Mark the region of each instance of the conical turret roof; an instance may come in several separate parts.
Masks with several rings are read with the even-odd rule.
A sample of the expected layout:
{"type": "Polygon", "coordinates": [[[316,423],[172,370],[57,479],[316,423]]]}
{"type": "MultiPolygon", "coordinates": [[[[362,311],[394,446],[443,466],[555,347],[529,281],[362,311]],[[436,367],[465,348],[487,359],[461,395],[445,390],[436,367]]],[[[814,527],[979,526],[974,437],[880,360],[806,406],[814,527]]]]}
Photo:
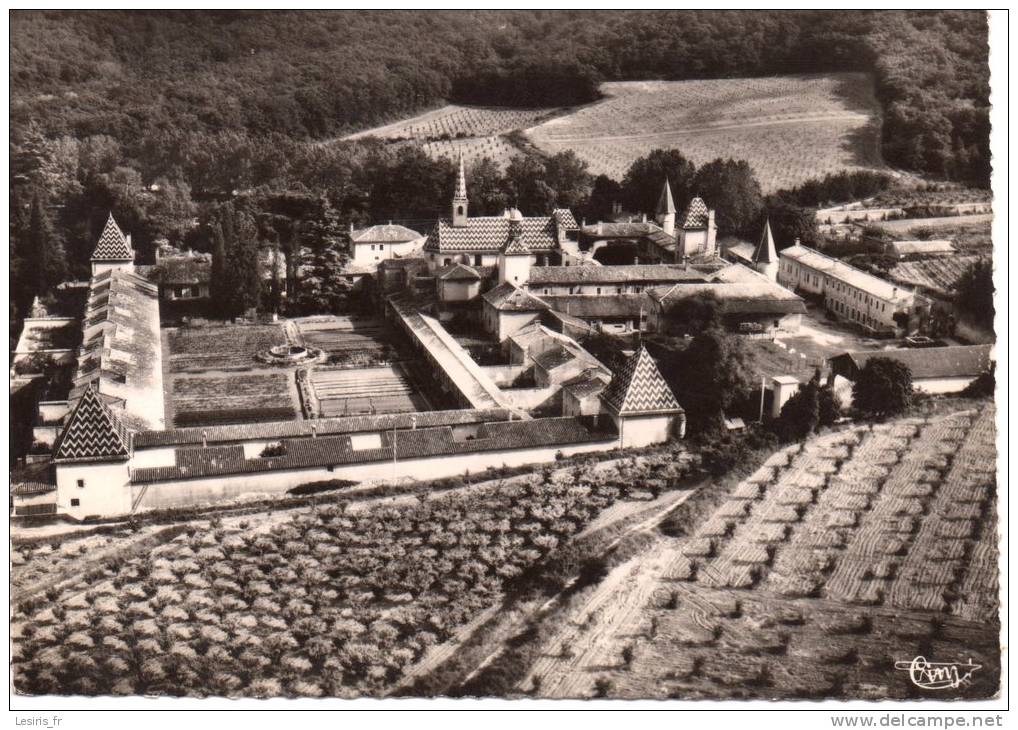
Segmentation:
{"type": "Polygon", "coordinates": [[[772,234],[768,219],[766,220],[761,239],[754,252],[752,259],[753,263],[776,263],[778,260],[775,243],[772,234]]]}
{"type": "Polygon", "coordinates": [[[657,215],[664,215],[677,213],[673,198],[672,193],[668,179],[666,177],[664,184],[657,206],[657,215]]]}
{"type": "Polygon", "coordinates": [[[602,395],[604,402],[611,410],[620,415],[635,415],[657,413],[679,412],[683,410],[645,346],[641,345],[637,352],[625,360],[614,374],[610,383],[602,395]]]}
{"type": "Polygon", "coordinates": [[[108,219],[92,256],[92,261],[121,261],[134,259],[134,254],[125,236],[110,213],[108,219]]]}
{"type": "Polygon", "coordinates": [[[83,393],[59,439],[54,450],[54,459],[60,461],[117,461],[130,458],[130,434],[124,425],[90,384],[83,393]]]}

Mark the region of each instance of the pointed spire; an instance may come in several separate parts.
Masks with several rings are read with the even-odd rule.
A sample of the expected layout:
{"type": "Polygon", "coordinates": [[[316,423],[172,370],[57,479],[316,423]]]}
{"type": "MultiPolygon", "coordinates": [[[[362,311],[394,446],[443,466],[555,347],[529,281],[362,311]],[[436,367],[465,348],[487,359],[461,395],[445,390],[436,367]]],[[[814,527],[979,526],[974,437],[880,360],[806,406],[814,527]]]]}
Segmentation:
{"type": "Polygon", "coordinates": [[[54,459],[64,461],[99,461],[122,460],[130,458],[130,435],[125,426],[98,394],[90,382],[74,409],[66,426],[63,430],[54,449],[54,459]]]}
{"type": "Polygon", "coordinates": [[[676,210],[669,182],[666,176],[664,184],[658,203],[656,212],[659,216],[671,214],[675,214],[676,210]]]}
{"type": "Polygon", "coordinates": [[[457,200],[467,200],[467,195],[464,160],[462,152],[459,153],[457,184],[454,197],[457,200]]]}
{"type": "Polygon", "coordinates": [[[128,260],[133,261],[134,255],[125,236],[110,213],[107,221],[92,256],[92,261],[123,261],[128,260]]]}
{"type": "Polygon", "coordinates": [[[761,239],[754,252],[752,259],[753,263],[776,263],[778,260],[775,244],[769,224],[769,219],[766,219],[761,239]]]}
{"type": "Polygon", "coordinates": [[[605,404],[619,415],[633,415],[663,412],[677,412],[683,410],[645,346],[641,343],[639,350],[624,361],[614,374],[610,383],[602,395],[605,404]]]}

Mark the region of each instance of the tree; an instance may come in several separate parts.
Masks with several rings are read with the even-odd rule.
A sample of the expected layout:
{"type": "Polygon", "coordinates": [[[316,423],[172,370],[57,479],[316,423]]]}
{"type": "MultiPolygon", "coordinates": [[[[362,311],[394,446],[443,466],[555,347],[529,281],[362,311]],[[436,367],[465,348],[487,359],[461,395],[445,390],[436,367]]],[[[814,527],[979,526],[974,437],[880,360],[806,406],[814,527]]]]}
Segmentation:
{"type": "Polygon", "coordinates": [[[471,215],[487,216],[494,215],[500,215],[509,205],[509,197],[506,191],[506,184],[498,164],[488,157],[483,157],[472,164],[466,172],[471,215]]]}
{"type": "Polygon", "coordinates": [[[910,369],[901,362],[889,358],[873,357],[868,360],[858,374],[852,390],[854,407],[861,412],[875,416],[884,417],[901,413],[911,405],[913,396],[912,374],[910,369]]]}
{"type": "Polygon", "coordinates": [[[228,318],[239,316],[249,309],[258,306],[261,290],[261,279],[257,231],[252,214],[244,208],[237,208],[231,201],[220,206],[214,211],[213,218],[207,226],[212,239],[213,259],[210,286],[210,294],[216,313],[228,318]]]}
{"type": "Polygon", "coordinates": [[[605,221],[612,217],[615,204],[622,204],[622,186],[616,181],[603,174],[597,176],[593,182],[589,199],[586,207],[583,212],[584,216],[592,221],[605,221]]]}
{"type": "Polygon", "coordinates": [[[722,415],[748,398],[756,380],[748,352],[740,339],[716,328],[705,331],[693,338],[687,348],[674,360],[665,364],[662,371],[686,411],[690,431],[706,437],[720,431],[722,415]]]}
{"type": "Polygon", "coordinates": [[[689,297],[683,297],[668,310],[669,329],[672,333],[686,335],[698,335],[708,330],[722,328],[721,302],[715,293],[710,291],[705,291],[689,297]]]}
{"type": "Polygon", "coordinates": [[[963,273],[956,286],[955,295],[955,302],[959,309],[968,314],[980,325],[992,330],[994,325],[995,311],[993,300],[994,287],[993,280],[993,267],[991,258],[981,258],[970,265],[963,273]]]}
{"type": "Polygon", "coordinates": [[[650,216],[654,215],[664,182],[668,180],[677,206],[682,207],[696,194],[692,187],[696,167],[677,150],[655,149],[645,156],[634,161],[622,180],[623,198],[626,207],[633,212],[642,212],[650,216]]]}
{"type": "Polygon", "coordinates": [[[776,433],[784,441],[788,441],[804,439],[818,429],[821,422],[820,413],[820,373],[818,369],[812,378],[806,383],[801,385],[782,407],[779,417],[773,425],[776,433]]]}
{"type": "Polygon", "coordinates": [[[556,205],[556,192],[547,182],[548,173],[545,165],[539,157],[531,154],[521,154],[512,158],[505,172],[506,187],[510,198],[510,203],[528,215],[549,214],[556,205]]]}
{"type": "Polygon", "coordinates": [[[67,273],[67,262],[62,243],[56,235],[46,210],[46,206],[41,194],[37,193],[33,198],[31,207],[25,254],[35,262],[34,266],[36,278],[36,293],[45,293],[63,281],[67,273]]]}
{"type": "Polygon", "coordinates": [[[314,247],[305,258],[305,270],[296,304],[300,311],[308,314],[315,313],[340,313],[346,311],[351,287],[349,281],[341,275],[348,258],[340,249],[337,242],[331,241],[323,245],[314,247]]]}
{"type": "Polygon", "coordinates": [[[556,207],[579,211],[589,198],[591,193],[592,177],[588,171],[588,164],[580,159],[572,149],[551,156],[545,163],[546,175],[546,183],[555,193],[554,203],[556,207]]]}
{"type": "MultiPolygon", "coordinates": [[[[817,247],[820,237],[814,209],[800,207],[783,201],[775,201],[772,197],[768,202],[765,214],[770,223],[775,242],[779,250],[792,245],[798,239],[803,246],[817,247]]],[[[764,223],[763,216],[758,221],[755,230],[762,230],[764,223]]]]}
{"type": "Polygon", "coordinates": [[[763,205],[763,197],[759,183],[752,168],[745,160],[723,160],[719,158],[698,169],[693,180],[693,190],[705,200],[716,212],[716,222],[720,233],[749,235],[758,233],[758,224],[763,205]]]}

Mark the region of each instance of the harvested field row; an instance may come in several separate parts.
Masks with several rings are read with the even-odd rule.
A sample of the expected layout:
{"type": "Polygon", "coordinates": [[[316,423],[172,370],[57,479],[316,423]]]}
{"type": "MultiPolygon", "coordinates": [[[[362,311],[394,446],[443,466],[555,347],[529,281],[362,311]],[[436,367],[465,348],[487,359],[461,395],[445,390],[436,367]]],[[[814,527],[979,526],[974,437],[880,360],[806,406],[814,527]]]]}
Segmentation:
{"type": "Polygon", "coordinates": [[[887,601],[890,605],[929,610],[946,611],[957,592],[954,587],[961,579],[966,565],[971,565],[969,558],[979,524],[983,522],[983,510],[993,498],[993,476],[994,450],[992,436],[993,408],[986,408],[970,428],[958,426],[945,432],[945,440],[963,441],[946,475],[928,505],[929,515],[920,525],[911,548],[902,562],[896,581],[888,588],[887,601]],[[967,497],[970,486],[984,487],[982,503],[958,502],[959,496],[967,497]]]}
{"type": "MultiPolygon", "coordinates": [[[[844,601],[870,604],[883,602],[887,591],[894,581],[902,561],[911,544],[920,519],[926,510],[939,481],[939,472],[926,470],[931,455],[943,447],[945,435],[969,422],[966,414],[955,414],[925,424],[912,442],[903,448],[900,443],[894,443],[898,462],[892,467],[870,509],[863,514],[860,526],[838,560],[823,589],[828,597],[844,601]],[[934,482],[919,481],[929,476],[934,482]]],[[[889,443],[895,434],[874,430],[873,438],[889,443]]]]}

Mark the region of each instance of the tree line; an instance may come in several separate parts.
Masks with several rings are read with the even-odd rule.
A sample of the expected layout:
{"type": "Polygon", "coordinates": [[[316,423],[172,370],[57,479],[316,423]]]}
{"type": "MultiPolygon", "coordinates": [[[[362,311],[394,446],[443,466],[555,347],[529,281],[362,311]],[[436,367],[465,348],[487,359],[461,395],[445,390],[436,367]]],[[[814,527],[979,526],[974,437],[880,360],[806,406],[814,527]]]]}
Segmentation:
{"type": "Polygon", "coordinates": [[[96,12],[14,11],[11,19],[11,121],[15,145],[32,120],[44,126],[46,137],[108,135],[131,149],[157,132],[217,134],[220,129],[238,130],[264,139],[276,134],[295,139],[329,138],[415,113],[448,100],[482,104],[559,106],[595,100],[603,80],[679,79],[850,71],[872,72],[883,111],[882,142],[884,158],[891,164],[940,177],[988,186],[989,81],[986,13],[975,11],[625,11],[598,12],[522,11],[196,12],[192,11],[96,12]]]}

